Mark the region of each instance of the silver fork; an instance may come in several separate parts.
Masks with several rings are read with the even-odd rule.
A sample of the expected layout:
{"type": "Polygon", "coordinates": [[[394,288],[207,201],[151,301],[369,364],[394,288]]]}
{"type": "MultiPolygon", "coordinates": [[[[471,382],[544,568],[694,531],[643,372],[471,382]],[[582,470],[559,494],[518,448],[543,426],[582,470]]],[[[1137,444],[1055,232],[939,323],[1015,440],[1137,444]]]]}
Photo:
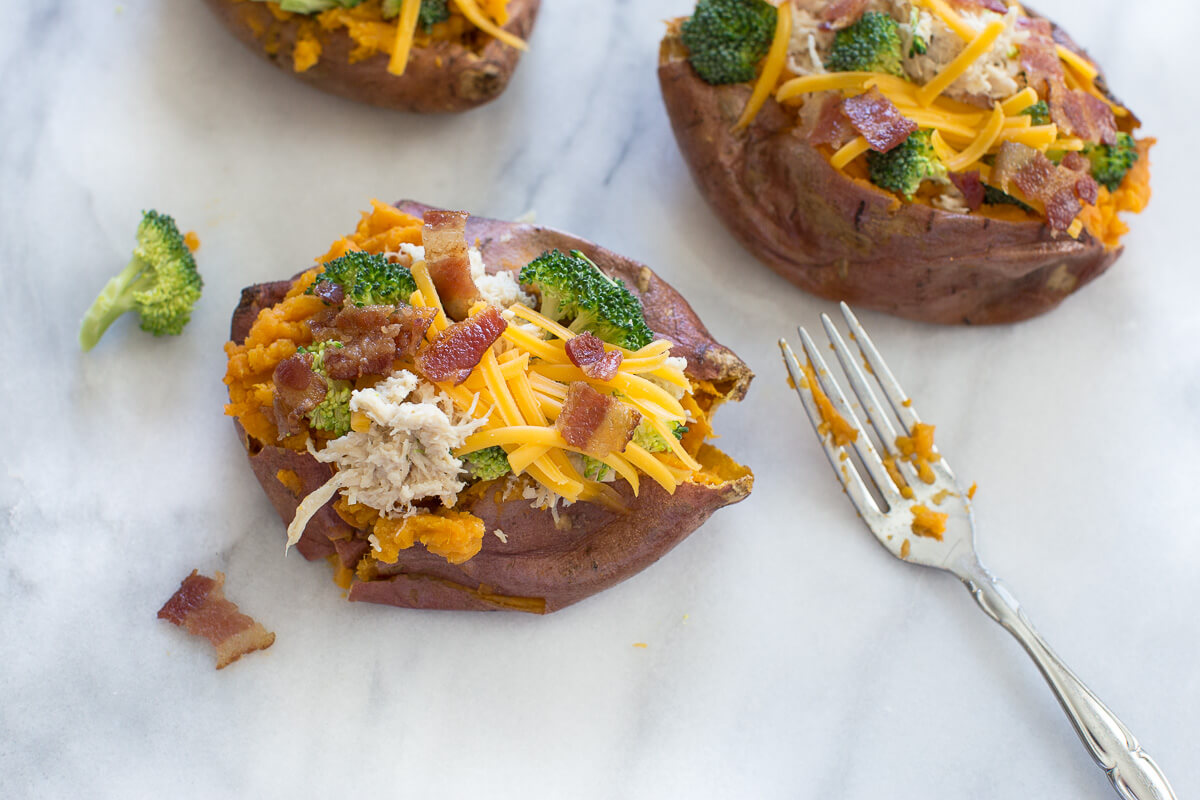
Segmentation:
{"type": "MultiPolygon", "coordinates": [[[[934,482],[925,484],[912,464],[902,461],[896,445],[897,430],[879,402],[869,380],[828,315],[822,314],[822,323],[860,405],[886,452],[911,490],[911,497],[903,494],[829,370],[817,346],[803,327],[798,330],[809,363],[803,366],[785,340],[779,340],[786,367],[836,475],[856,509],[879,542],[895,556],[912,563],[948,571],[960,579],[985,613],[1012,634],[1035,662],[1091,756],[1104,771],[1117,793],[1128,800],[1174,800],[1175,794],[1155,761],[1142,751],[1134,735],[1058,657],[1030,623],[1014,596],[980,562],[974,548],[974,520],[970,503],[944,458],[929,462],[934,482]],[[835,445],[807,379],[804,366],[810,366],[820,388],[840,414],[859,434],[850,445],[884,504],[882,509],[843,444],[835,445]],[[913,533],[914,505],[947,515],[940,541],[926,528],[921,536],[913,533]]],[[[843,302],[840,309],[870,373],[881,387],[903,435],[911,435],[920,418],[851,309],[843,302]]]]}

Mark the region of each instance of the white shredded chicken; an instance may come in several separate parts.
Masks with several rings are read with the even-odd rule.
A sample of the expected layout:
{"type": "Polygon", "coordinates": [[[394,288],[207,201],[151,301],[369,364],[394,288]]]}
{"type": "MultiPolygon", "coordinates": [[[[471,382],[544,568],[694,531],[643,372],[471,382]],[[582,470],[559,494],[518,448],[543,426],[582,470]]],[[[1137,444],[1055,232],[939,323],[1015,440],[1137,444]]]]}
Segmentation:
{"type": "Polygon", "coordinates": [[[452,452],[487,421],[471,417],[472,410],[458,411],[451,398],[404,369],[374,387],[352,392],[350,410],[365,414],[371,422],[366,432],[352,431],[327,443],[324,449],[308,451],[320,462],[334,464],[338,469],[332,478],[302,501],[288,530],[288,548],[298,540],[311,517],[341,489],[348,502],[364,504],[396,519],[414,513],[414,501],[434,497],[450,508],[466,484],[460,479],[463,464],[452,452]]]}
{"type": "MultiPolygon", "coordinates": [[[[935,16],[923,9],[915,9],[910,0],[871,0],[866,10],[886,13],[898,23],[905,74],[917,84],[927,83],[963,50],[967,43],[935,16]],[[911,50],[914,35],[926,41],[927,49],[923,55],[911,50]]],[[[1028,39],[1029,33],[1016,26],[1021,14],[1016,7],[1010,7],[1004,18],[1006,26],[989,52],[981,57],[946,89],[945,96],[979,105],[1011,96],[1019,90],[1019,45],[1028,39]]],[[[835,32],[821,29],[822,13],[831,0],[792,0],[794,8],[792,33],[789,44],[788,68],[798,76],[826,73],[824,64],[832,49],[835,32]]],[[[960,17],[977,32],[1002,15],[982,8],[978,12],[960,11],[960,17]]]]}

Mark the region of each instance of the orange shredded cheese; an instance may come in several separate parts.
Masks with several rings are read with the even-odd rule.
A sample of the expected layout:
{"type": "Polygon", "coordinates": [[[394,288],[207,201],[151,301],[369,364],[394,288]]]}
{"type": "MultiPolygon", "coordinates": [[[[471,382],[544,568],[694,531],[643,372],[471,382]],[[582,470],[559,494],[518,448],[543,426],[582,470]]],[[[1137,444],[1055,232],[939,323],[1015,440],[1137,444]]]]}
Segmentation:
{"type": "Polygon", "coordinates": [[[749,126],[756,116],[768,97],[775,88],[786,64],[792,24],[792,2],[785,2],[778,6],[775,31],[771,45],[751,95],[734,129],[741,130],[749,126]]]}
{"type": "Polygon", "coordinates": [[[927,106],[947,88],[985,53],[989,51],[1006,26],[1002,20],[994,20],[987,25],[964,49],[931,80],[917,90],[916,95],[919,104],[927,106]]]}
{"type": "Polygon", "coordinates": [[[528,49],[527,45],[522,39],[503,29],[485,15],[474,0],[453,0],[455,5],[468,20],[482,31],[513,48],[524,51],[528,49]]]}
{"type": "Polygon", "coordinates": [[[421,0],[402,0],[400,12],[397,19],[396,30],[396,36],[392,49],[387,69],[390,74],[397,76],[403,75],[406,69],[418,22],[421,0]]]}

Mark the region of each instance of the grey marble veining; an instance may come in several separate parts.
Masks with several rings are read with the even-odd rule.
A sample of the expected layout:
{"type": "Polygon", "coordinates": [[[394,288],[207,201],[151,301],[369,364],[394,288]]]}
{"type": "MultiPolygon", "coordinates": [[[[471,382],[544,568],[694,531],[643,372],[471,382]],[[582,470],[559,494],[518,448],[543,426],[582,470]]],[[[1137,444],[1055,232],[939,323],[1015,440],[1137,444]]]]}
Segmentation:
{"type": "MultiPolygon", "coordinates": [[[[419,118],[370,109],[316,93],[265,65],[226,35],[198,2],[61,0],[0,6],[0,371],[5,377],[0,525],[0,797],[312,796],[369,790],[417,797],[757,797],[915,798],[1107,797],[1109,792],[1023,653],[979,613],[955,581],[894,563],[868,536],[838,493],[780,369],[774,339],[829,308],[756,265],[724,231],[695,191],[670,133],[653,72],[662,19],[687,11],[691,0],[547,1],[529,53],[500,101],[463,117],[419,118]],[[324,566],[279,556],[282,533],[220,411],[227,317],[243,285],[292,273],[353,225],[370,198],[411,197],[502,218],[527,212],[653,265],[760,374],[745,404],[717,415],[724,448],[757,470],[755,495],[715,519],[654,567],[617,588],[551,617],[419,613],[343,603],[324,566]],[[86,358],[76,348],[77,317],[127,256],[141,208],[164,208],[201,235],[206,291],[186,336],[159,342],[120,322],[86,358]],[[191,568],[226,571],[230,596],[279,634],[275,646],[217,674],[205,649],[153,615],[191,568]]],[[[1193,4],[1047,1],[1038,7],[1063,22],[1106,66],[1113,86],[1157,137],[1153,202],[1126,240],[1128,252],[1110,273],[1048,316],[1012,327],[944,330],[865,313],[863,317],[964,479],[976,481],[982,555],[1013,586],[1048,639],[1143,740],[1184,798],[1200,792],[1196,740],[1200,526],[1195,507],[1200,418],[1200,265],[1189,241],[1198,173],[1191,140],[1200,121],[1187,77],[1199,13],[1193,4]]]]}

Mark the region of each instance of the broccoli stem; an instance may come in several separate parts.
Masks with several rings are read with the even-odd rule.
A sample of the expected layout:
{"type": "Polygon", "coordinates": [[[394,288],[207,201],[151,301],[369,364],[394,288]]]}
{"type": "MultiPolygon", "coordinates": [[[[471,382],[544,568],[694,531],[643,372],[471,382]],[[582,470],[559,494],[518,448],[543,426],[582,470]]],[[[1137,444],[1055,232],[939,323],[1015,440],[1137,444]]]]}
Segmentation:
{"type": "Polygon", "coordinates": [[[143,260],[135,255],[126,267],[106,284],[84,316],[80,329],[79,342],[84,351],[90,351],[99,341],[107,330],[116,319],[135,308],[134,293],[137,281],[145,267],[143,260]]]}

